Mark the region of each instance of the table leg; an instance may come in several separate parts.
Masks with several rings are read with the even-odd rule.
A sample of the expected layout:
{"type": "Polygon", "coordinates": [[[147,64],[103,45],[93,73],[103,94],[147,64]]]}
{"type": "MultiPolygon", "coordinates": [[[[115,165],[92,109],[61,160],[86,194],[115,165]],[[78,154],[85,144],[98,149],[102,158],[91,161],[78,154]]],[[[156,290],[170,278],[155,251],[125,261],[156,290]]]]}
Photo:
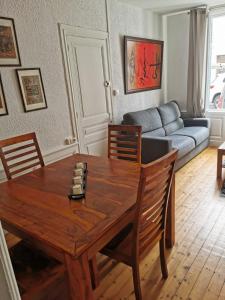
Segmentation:
{"type": "Polygon", "coordinates": [[[87,253],[84,253],[83,255],[78,258],[74,258],[69,255],[65,254],[65,263],[67,270],[69,282],[70,296],[71,300],[92,300],[94,299],[91,281],[91,280],[88,257],[87,258],[87,253]]]}
{"type": "Polygon", "coordinates": [[[173,176],[170,194],[169,198],[167,214],[166,231],[166,246],[167,248],[171,248],[174,246],[175,240],[175,173],[173,176]]]}
{"type": "Polygon", "coordinates": [[[97,265],[97,260],[95,255],[89,262],[90,272],[91,273],[92,285],[93,289],[95,289],[99,286],[100,282],[99,273],[97,265]]]}
{"type": "Polygon", "coordinates": [[[217,150],[217,179],[221,179],[222,175],[222,162],[223,156],[221,151],[217,150]]]}

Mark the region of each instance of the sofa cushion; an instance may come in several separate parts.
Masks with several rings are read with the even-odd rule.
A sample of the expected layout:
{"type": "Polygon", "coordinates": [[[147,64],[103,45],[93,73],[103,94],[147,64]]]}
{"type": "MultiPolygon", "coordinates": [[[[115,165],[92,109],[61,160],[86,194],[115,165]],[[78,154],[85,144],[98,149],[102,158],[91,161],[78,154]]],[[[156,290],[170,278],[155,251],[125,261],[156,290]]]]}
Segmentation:
{"type": "Polygon", "coordinates": [[[172,148],[177,148],[178,150],[178,159],[184,156],[194,149],[195,147],[195,142],[193,138],[186,136],[176,135],[172,135],[167,138],[170,138],[172,141],[172,148]]]}
{"type": "Polygon", "coordinates": [[[204,127],[200,127],[195,126],[191,127],[185,127],[176,131],[172,133],[172,135],[181,136],[187,136],[193,138],[195,141],[196,146],[200,144],[204,141],[209,137],[209,128],[204,127]]]}
{"type": "Polygon", "coordinates": [[[136,125],[141,125],[142,127],[142,132],[154,131],[152,130],[154,130],[162,127],[162,123],[161,118],[157,109],[158,108],[149,108],[149,109],[133,112],[128,113],[123,116],[123,124],[136,125]]]}
{"type": "Polygon", "coordinates": [[[164,128],[160,128],[152,131],[146,132],[142,134],[142,137],[161,137],[165,136],[165,132],[164,128]]]}
{"type": "Polygon", "coordinates": [[[171,102],[165,104],[158,107],[159,114],[160,114],[163,126],[164,126],[176,120],[181,117],[181,113],[179,108],[176,102],[175,101],[171,101],[171,102]]]}
{"type": "Polygon", "coordinates": [[[183,128],[184,127],[183,120],[180,118],[179,118],[174,121],[165,125],[164,130],[165,128],[166,135],[169,135],[178,130],[183,128]]]}

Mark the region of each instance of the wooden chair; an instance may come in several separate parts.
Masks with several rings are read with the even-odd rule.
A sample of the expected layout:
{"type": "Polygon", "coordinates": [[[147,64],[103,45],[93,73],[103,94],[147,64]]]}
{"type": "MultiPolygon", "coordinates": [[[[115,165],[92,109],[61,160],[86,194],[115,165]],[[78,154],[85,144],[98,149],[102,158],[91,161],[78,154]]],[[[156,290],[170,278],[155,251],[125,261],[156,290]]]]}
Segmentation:
{"type": "Polygon", "coordinates": [[[130,224],[117,235],[101,252],[109,257],[132,267],[134,287],[136,299],[142,299],[140,283],[139,264],[140,260],[144,258],[155,245],[158,241],[160,246],[160,253],[161,269],[163,278],[167,278],[168,274],[165,253],[165,232],[167,209],[169,196],[172,180],[174,173],[174,166],[177,155],[177,150],[173,150],[168,154],[153,162],[142,166],[138,191],[135,217],[131,225],[130,224]]]}
{"type": "Polygon", "coordinates": [[[6,175],[9,180],[16,176],[23,174],[24,172],[31,171],[33,168],[38,166],[43,167],[44,163],[37,139],[35,132],[30,133],[10,138],[4,140],[0,140],[0,156],[6,175]]]}
{"type": "Polygon", "coordinates": [[[111,125],[111,123],[108,127],[108,157],[111,158],[123,159],[130,160],[136,162],[141,163],[141,136],[142,128],[141,126],[131,125],[111,125]]]}

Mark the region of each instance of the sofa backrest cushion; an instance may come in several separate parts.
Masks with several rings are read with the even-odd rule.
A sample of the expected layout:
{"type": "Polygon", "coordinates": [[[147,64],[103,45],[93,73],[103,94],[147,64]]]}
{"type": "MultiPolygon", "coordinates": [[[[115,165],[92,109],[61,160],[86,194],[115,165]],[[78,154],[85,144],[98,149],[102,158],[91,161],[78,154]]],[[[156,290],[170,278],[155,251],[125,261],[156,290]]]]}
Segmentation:
{"type": "Polygon", "coordinates": [[[177,130],[184,127],[183,120],[179,117],[181,117],[181,113],[178,104],[174,101],[172,101],[170,102],[158,107],[159,114],[160,114],[163,126],[165,129],[167,135],[168,135],[177,130]]]}
{"type": "Polygon", "coordinates": [[[162,123],[161,118],[157,109],[158,108],[149,108],[149,109],[133,112],[128,113],[123,116],[123,124],[136,125],[140,125],[142,126],[142,130],[143,134],[145,132],[152,131],[158,129],[162,127],[162,123]]]}
{"type": "Polygon", "coordinates": [[[172,101],[158,107],[158,110],[160,114],[162,121],[163,126],[164,126],[176,120],[181,117],[180,108],[179,110],[178,104],[174,101],[172,101]]]}
{"type": "Polygon", "coordinates": [[[183,120],[180,118],[178,118],[178,119],[166,125],[165,124],[164,130],[165,128],[166,135],[169,135],[178,130],[184,127],[183,120]]]}

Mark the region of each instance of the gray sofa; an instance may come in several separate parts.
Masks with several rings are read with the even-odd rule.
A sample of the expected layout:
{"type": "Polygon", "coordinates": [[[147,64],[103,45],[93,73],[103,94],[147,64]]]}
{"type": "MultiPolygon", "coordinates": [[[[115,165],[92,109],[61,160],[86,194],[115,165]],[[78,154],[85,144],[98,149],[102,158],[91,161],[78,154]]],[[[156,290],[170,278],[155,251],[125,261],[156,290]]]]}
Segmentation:
{"type": "Polygon", "coordinates": [[[204,118],[193,118],[183,119],[181,116],[181,112],[176,101],[172,101],[161,106],[140,111],[128,113],[123,116],[122,124],[138,125],[142,125],[142,163],[147,163],[156,159],[169,151],[173,148],[178,148],[178,158],[176,164],[176,170],[181,167],[204,149],[208,146],[209,140],[209,128],[210,124],[208,119],[204,118]]]}

